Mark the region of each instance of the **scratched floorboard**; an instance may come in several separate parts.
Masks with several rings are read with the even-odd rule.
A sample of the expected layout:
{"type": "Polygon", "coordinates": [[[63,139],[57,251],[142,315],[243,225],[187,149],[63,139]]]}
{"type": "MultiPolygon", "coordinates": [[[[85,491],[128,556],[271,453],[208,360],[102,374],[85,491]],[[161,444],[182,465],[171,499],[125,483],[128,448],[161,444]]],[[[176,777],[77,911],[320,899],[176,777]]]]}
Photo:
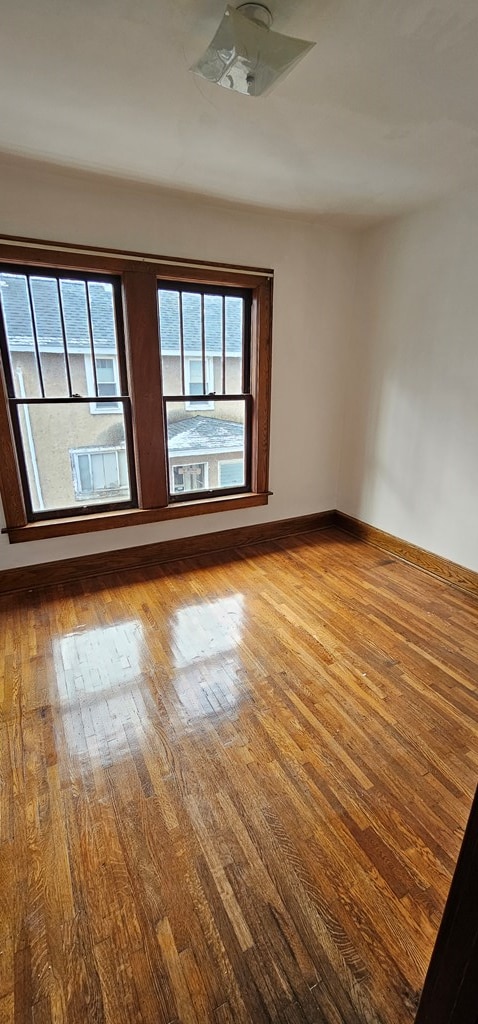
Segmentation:
{"type": "Polygon", "coordinates": [[[478,773],[478,600],[420,571],[332,530],[209,557],[1,600],[0,660],[3,670],[0,694],[0,1018],[1,1024],[178,1024],[411,1024],[451,878],[478,773]]]}

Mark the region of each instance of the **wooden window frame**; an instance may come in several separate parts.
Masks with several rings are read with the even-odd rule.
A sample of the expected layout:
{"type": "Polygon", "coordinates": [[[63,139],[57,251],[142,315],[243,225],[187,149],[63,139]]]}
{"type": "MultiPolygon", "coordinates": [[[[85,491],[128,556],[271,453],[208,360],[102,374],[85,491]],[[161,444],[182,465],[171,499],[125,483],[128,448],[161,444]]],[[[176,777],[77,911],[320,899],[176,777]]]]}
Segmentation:
{"type": "Polygon", "coordinates": [[[0,262],[6,264],[105,274],[121,278],[127,371],[132,405],[132,429],[139,507],[32,522],[28,521],[3,369],[0,365],[0,488],[9,539],[14,543],[97,531],[268,504],[269,462],[273,272],[269,270],[189,261],[140,253],[77,247],[63,243],[4,237],[0,242],[0,262]],[[157,281],[248,289],[251,295],[251,380],[252,402],[252,451],[250,488],[249,492],[169,503],[158,322],[157,281]]]}
{"type": "MultiPolygon", "coordinates": [[[[176,285],[179,295],[179,343],[182,386],[175,389],[175,393],[165,392],[163,396],[164,419],[167,436],[169,432],[169,412],[175,403],[189,410],[196,409],[200,413],[202,409],[221,406],[226,408],[242,405],[243,413],[242,425],[243,431],[242,447],[245,471],[245,485],[227,488],[217,485],[202,493],[203,499],[251,492],[251,457],[252,451],[251,434],[254,397],[251,388],[251,342],[252,296],[250,289],[241,289],[228,282],[227,295],[226,289],[207,283],[199,285],[184,282],[176,285]],[[188,362],[190,353],[185,352],[183,300],[186,295],[199,292],[200,304],[199,316],[201,347],[197,360],[202,365],[202,392],[194,397],[190,391],[188,362]],[[236,393],[232,393],[226,386],[226,322],[226,303],[229,298],[239,300],[242,306],[241,329],[242,340],[240,360],[241,374],[241,383],[235,382],[236,393]],[[205,303],[208,297],[220,298],[222,307],[221,326],[221,386],[215,380],[209,381],[207,368],[213,357],[207,353],[205,303]],[[214,390],[208,390],[209,382],[213,384],[214,390]]],[[[161,279],[158,283],[158,295],[171,290],[171,281],[161,279]]],[[[168,498],[171,504],[181,499],[170,485],[168,498]]],[[[184,492],[184,501],[197,500],[193,491],[184,492]]],[[[172,453],[172,445],[167,437],[168,458],[172,453]]],[[[167,348],[165,353],[161,342],[161,357],[169,355],[167,348]]],[[[160,311],[159,321],[161,334],[162,315],[160,311]]]]}

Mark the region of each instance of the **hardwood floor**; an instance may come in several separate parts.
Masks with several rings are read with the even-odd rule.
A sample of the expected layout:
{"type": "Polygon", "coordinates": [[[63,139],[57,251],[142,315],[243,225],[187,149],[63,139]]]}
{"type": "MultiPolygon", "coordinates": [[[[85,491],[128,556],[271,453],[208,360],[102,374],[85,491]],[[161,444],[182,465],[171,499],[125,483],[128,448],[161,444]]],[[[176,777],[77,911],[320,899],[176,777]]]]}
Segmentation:
{"type": "Polygon", "coordinates": [[[0,1023],[217,1024],[411,1024],[453,872],[478,773],[478,599],[332,529],[195,560],[1,599],[0,661],[4,668],[1,705],[0,874],[0,1023]]]}

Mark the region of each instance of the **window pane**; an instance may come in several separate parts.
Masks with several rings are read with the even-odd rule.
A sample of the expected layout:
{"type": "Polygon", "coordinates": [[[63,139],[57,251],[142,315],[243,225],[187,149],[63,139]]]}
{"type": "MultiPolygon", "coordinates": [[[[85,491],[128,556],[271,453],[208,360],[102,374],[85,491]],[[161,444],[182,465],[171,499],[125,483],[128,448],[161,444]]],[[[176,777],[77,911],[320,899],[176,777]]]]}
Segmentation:
{"type": "Polygon", "coordinates": [[[226,377],[223,373],[223,365],[225,366],[223,359],[223,344],[227,340],[223,334],[223,297],[219,295],[204,295],[205,337],[206,371],[208,377],[205,392],[214,391],[223,394],[223,381],[226,377]]]}
{"type": "Polygon", "coordinates": [[[90,457],[86,454],[78,454],[79,485],[81,491],[86,492],[92,490],[93,487],[92,482],[90,457]]]}
{"type": "MultiPolygon", "coordinates": [[[[112,357],[95,358],[97,381],[97,393],[99,398],[110,397],[114,397],[120,393],[119,382],[118,380],[117,359],[112,357]]],[[[115,412],[117,405],[99,401],[96,404],[96,411],[110,414],[115,412]]],[[[91,379],[90,384],[90,390],[94,392],[94,383],[91,368],[89,368],[88,375],[91,379]]]]}
{"type": "MultiPolygon", "coordinates": [[[[192,390],[192,385],[203,383],[202,345],[203,341],[201,295],[160,288],[158,293],[163,389],[164,395],[176,395],[186,393],[199,393],[192,390]]],[[[204,352],[206,368],[205,392],[215,391],[218,395],[243,393],[243,343],[244,301],[241,297],[228,295],[226,291],[224,295],[204,294],[204,352]]]]}
{"type": "Polygon", "coordinates": [[[222,295],[208,295],[206,294],[204,298],[205,328],[205,344],[206,354],[210,356],[221,357],[222,349],[222,295]]]}
{"type": "Polygon", "coordinates": [[[119,487],[119,478],[118,465],[115,451],[104,451],[102,452],[96,452],[91,454],[91,461],[93,469],[93,488],[98,491],[110,490],[119,487]]]}
{"type": "Polygon", "coordinates": [[[158,293],[158,303],[162,370],[163,394],[182,394],[181,344],[180,340],[181,336],[180,309],[180,292],[159,288],[158,293]]]}
{"type": "Polygon", "coordinates": [[[128,470],[126,453],[126,449],[118,449],[117,452],[118,457],[119,475],[119,483],[122,488],[128,485],[128,470]]]}
{"type": "Polygon", "coordinates": [[[56,281],[48,278],[40,279],[22,274],[4,272],[0,276],[0,291],[7,344],[9,353],[14,393],[17,397],[41,397],[41,380],[46,394],[50,390],[53,397],[68,393],[65,361],[62,346],[62,332],[56,281]],[[51,355],[56,349],[57,358],[52,360],[51,355]]]}
{"type": "Polygon", "coordinates": [[[33,325],[36,331],[39,353],[41,371],[45,395],[52,397],[60,397],[69,395],[68,379],[65,354],[63,344],[63,330],[61,316],[58,283],[56,278],[36,277],[32,274],[29,278],[33,318],[33,325]]]}
{"type": "Polygon", "coordinates": [[[117,388],[115,383],[106,383],[98,381],[98,395],[102,397],[115,397],[117,394],[117,388]]]}
{"type": "Polygon", "coordinates": [[[237,394],[243,391],[243,311],[244,304],[242,298],[232,297],[226,297],[225,304],[226,338],[226,379],[225,394],[237,394]]]}
{"type": "Polygon", "coordinates": [[[201,360],[191,359],[189,362],[189,379],[191,384],[202,384],[203,380],[203,368],[201,360]]]}
{"type": "Polygon", "coordinates": [[[105,429],[102,417],[91,416],[89,404],[46,403],[18,406],[20,428],[33,511],[75,508],[80,506],[126,502],[130,501],[130,490],[125,441],[124,417],[121,409],[110,419],[105,429]]]}
{"type": "Polygon", "coordinates": [[[97,377],[98,383],[102,383],[115,382],[115,373],[114,360],[109,358],[96,358],[97,377]]]}
{"type": "MultiPolygon", "coordinates": [[[[41,397],[41,380],[46,397],[69,397],[68,372],[70,377],[72,393],[84,396],[95,393],[93,374],[88,378],[87,361],[91,362],[91,346],[99,362],[108,352],[117,357],[117,341],[113,287],[111,283],[92,280],[87,282],[52,276],[42,276],[33,274],[0,273],[0,293],[13,381],[14,393],[17,397],[41,397]]],[[[115,380],[112,357],[104,360],[109,367],[105,381],[115,380]]]]}
{"type": "MultiPolygon", "coordinates": [[[[185,393],[195,396],[207,395],[214,390],[213,365],[214,360],[208,357],[205,361],[205,377],[204,374],[202,360],[196,360],[190,359],[186,360],[186,384],[185,393]]],[[[211,402],[208,402],[201,407],[209,407],[211,402]]]]}
{"type": "MultiPolygon", "coordinates": [[[[168,455],[170,490],[175,495],[180,491],[188,494],[198,490],[208,491],[237,485],[229,483],[221,483],[219,465],[229,456],[244,463],[245,451],[245,401],[223,402],[215,400],[213,409],[195,412],[192,403],[166,401],[168,455]],[[205,470],[191,469],[203,464],[205,470]]],[[[246,486],[243,478],[237,486],[246,486]]]]}
{"type": "Polygon", "coordinates": [[[203,351],[202,350],[201,294],[185,292],[182,295],[183,323],[184,347],[186,355],[203,351]]]}
{"type": "Polygon", "coordinates": [[[105,479],[105,474],[103,462],[103,456],[99,453],[94,453],[90,455],[90,460],[92,471],[92,483],[94,491],[105,490],[106,486],[105,479]]]}

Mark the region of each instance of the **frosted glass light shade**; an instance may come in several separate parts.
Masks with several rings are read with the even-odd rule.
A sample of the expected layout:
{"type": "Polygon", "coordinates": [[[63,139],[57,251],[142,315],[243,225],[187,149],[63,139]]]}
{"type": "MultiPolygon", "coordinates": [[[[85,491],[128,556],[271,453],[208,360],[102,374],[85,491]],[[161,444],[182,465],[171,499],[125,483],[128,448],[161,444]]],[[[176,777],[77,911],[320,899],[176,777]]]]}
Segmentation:
{"type": "Polygon", "coordinates": [[[236,9],[228,5],[217,31],[205,53],[190,70],[194,73],[214,83],[244,94],[256,96],[263,94],[282,77],[286,75],[294,66],[315,44],[274,32],[243,15],[236,9]]]}

